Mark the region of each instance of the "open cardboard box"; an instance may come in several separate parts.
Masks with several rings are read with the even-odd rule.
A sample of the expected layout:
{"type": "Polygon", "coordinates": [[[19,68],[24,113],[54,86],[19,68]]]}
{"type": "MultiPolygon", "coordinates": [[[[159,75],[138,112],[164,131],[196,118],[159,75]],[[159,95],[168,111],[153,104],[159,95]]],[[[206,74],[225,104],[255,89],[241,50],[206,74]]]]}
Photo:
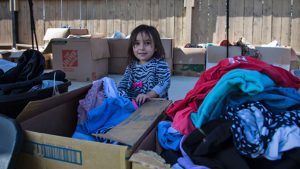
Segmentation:
{"type": "MultiPolygon", "coordinates": [[[[288,47],[273,47],[259,46],[255,46],[255,49],[257,49],[261,55],[261,60],[265,62],[285,69],[289,71],[290,69],[290,65],[292,61],[292,48],[288,47]]],[[[206,69],[216,65],[219,61],[226,58],[226,47],[220,46],[208,46],[207,50],[206,63],[206,69]]],[[[229,49],[229,57],[238,56],[240,56],[242,52],[240,47],[236,46],[230,46],[229,49]]]]}
{"type": "Polygon", "coordinates": [[[16,119],[24,130],[24,143],[22,147],[22,151],[18,157],[16,168],[27,169],[25,168],[36,169],[44,168],[55,169],[59,168],[68,169],[86,169],[93,168],[97,169],[102,168],[109,169],[125,169],[132,168],[128,160],[131,155],[139,146],[142,141],[157,124],[158,121],[163,117],[162,114],[172,101],[165,100],[156,100],[147,102],[136,111],[127,119],[108,132],[107,135],[116,140],[123,143],[125,145],[116,145],[80,140],[71,138],[76,126],[77,120],[77,108],[80,99],[84,98],[91,85],[90,85],[47,99],[31,102],[27,105],[16,119]]]}
{"type": "MultiPolygon", "coordinates": [[[[226,56],[227,48],[223,46],[209,46],[207,47],[206,60],[206,70],[218,64],[219,61],[226,58],[226,56]]],[[[242,52],[240,47],[236,46],[229,46],[228,51],[228,57],[241,56],[242,52]]]]}
{"type": "Polygon", "coordinates": [[[206,49],[204,48],[186,48],[183,47],[179,48],[174,48],[174,62],[173,60],[174,66],[174,75],[193,76],[199,77],[204,70],[205,72],[205,59],[206,49]]]}
{"type": "Polygon", "coordinates": [[[285,69],[289,71],[290,69],[291,58],[292,52],[292,48],[288,47],[271,47],[259,46],[255,46],[255,50],[256,49],[260,52],[261,56],[261,60],[267,63],[275,65],[285,69]]]}

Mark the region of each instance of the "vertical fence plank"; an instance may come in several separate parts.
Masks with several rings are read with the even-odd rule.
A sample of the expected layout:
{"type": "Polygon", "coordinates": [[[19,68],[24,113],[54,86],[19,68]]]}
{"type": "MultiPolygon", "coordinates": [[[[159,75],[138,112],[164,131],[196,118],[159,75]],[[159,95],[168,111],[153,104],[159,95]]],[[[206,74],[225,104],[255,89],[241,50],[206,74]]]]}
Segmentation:
{"type": "Polygon", "coordinates": [[[98,22],[100,26],[100,28],[99,33],[103,33],[107,36],[108,36],[107,29],[107,1],[105,0],[98,0],[98,4],[99,3],[98,7],[100,11],[100,18],[98,22]]]}
{"type": "Polygon", "coordinates": [[[281,38],[281,25],[282,23],[281,21],[282,17],[281,19],[282,10],[281,12],[282,8],[282,0],[273,0],[273,11],[272,28],[272,40],[276,40],[280,42],[281,38]]]}
{"type": "Polygon", "coordinates": [[[167,9],[166,11],[167,5],[167,1],[165,0],[159,0],[159,25],[158,30],[161,36],[162,37],[166,37],[167,35],[167,28],[166,30],[167,26],[166,26],[167,24],[166,20],[167,14],[167,9]]]}
{"type": "Polygon", "coordinates": [[[45,30],[48,30],[46,29],[51,28],[60,27],[60,24],[57,23],[60,21],[60,9],[58,5],[58,0],[45,0],[45,18],[44,23],[45,21],[45,30]]]}
{"type": "Polygon", "coordinates": [[[121,1],[123,0],[113,0],[114,4],[113,6],[114,10],[114,13],[113,26],[114,31],[121,31],[121,1]]]}
{"type": "Polygon", "coordinates": [[[135,16],[136,8],[136,2],[138,1],[134,0],[129,0],[128,3],[128,31],[130,32],[135,28],[136,22],[135,24],[136,20],[136,14],[135,16]]]}
{"type": "MultiPolygon", "coordinates": [[[[60,20],[61,27],[66,27],[71,26],[69,22],[69,15],[68,11],[72,9],[69,8],[69,2],[70,4],[69,0],[60,0],[60,7],[61,5],[60,10],[61,10],[60,14],[61,22],[60,20]]],[[[75,10],[78,11],[78,9],[75,10]]]]}
{"type": "Polygon", "coordinates": [[[263,22],[262,29],[263,34],[262,43],[268,43],[270,42],[272,38],[271,39],[271,35],[272,29],[271,31],[272,23],[272,0],[264,0],[263,7],[263,14],[262,18],[263,22]]]}
{"type": "Polygon", "coordinates": [[[254,10],[253,27],[253,34],[251,34],[256,36],[253,36],[253,44],[261,44],[262,34],[262,0],[254,0],[254,10]]]}
{"type": "Polygon", "coordinates": [[[154,26],[154,27],[158,28],[159,24],[159,0],[151,0],[151,14],[150,25],[154,26]]]}
{"type": "Polygon", "coordinates": [[[143,24],[143,11],[144,13],[143,8],[143,4],[145,0],[137,0],[136,3],[136,11],[135,16],[136,22],[136,26],[143,24]]]}
{"type": "Polygon", "coordinates": [[[293,0],[292,20],[291,33],[291,45],[299,54],[300,52],[300,39],[299,41],[300,35],[300,5],[300,1],[298,0],[293,0]]]}
{"type": "MultiPolygon", "coordinates": [[[[210,24],[215,24],[216,26],[216,32],[213,36],[213,43],[219,43],[221,40],[226,39],[226,32],[225,28],[226,24],[226,1],[224,0],[216,0],[218,1],[214,4],[217,6],[216,16],[216,22],[210,24]]],[[[211,1],[214,2],[216,1],[211,1]]]]}
{"type": "Polygon", "coordinates": [[[128,25],[127,27],[128,19],[128,0],[121,0],[120,5],[120,12],[121,28],[121,32],[123,32],[126,36],[131,32],[128,32],[128,25]]]}
{"type": "Polygon", "coordinates": [[[19,43],[26,43],[31,44],[31,40],[30,23],[29,6],[27,1],[25,0],[20,0],[19,3],[19,24],[18,22],[19,30],[19,43]]]}
{"type": "Polygon", "coordinates": [[[175,7],[174,0],[167,0],[167,20],[166,18],[167,23],[166,28],[167,32],[166,36],[169,38],[174,38],[174,28],[175,24],[174,26],[175,18],[174,16],[175,12],[175,7]]]}
{"type": "Polygon", "coordinates": [[[35,24],[36,34],[37,39],[38,43],[39,44],[43,44],[43,41],[42,40],[45,33],[44,26],[43,9],[43,0],[37,0],[33,5],[33,12],[35,24]]]}
{"type": "Polygon", "coordinates": [[[114,6],[114,1],[110,0],[108,0],[107,3],[107,16],[106,14],[107,20],[107,32],[108,36],[112,36],[115,31],[114,28],[114,19],[115,15],[114,6]]]}
{"type": "Polygon", "coordinates": [[[143,20],[143,24],[150,25],[151,21],[150,22],[151,16],[151,1],[149,0],[144,0],[143,3],[143,14],[142,12],[143,20]]]}
{"type": "Polygon", "coordinates": [[[87,3],[86,7],[87,5],[87,11],[90,11],[87,14],[87,18],[88,18],[86,22],[87,26],[86,27],[91,34],[97,32],[96,30],[98,29],[97,18],[97,17],[99,14],[97,7],[96,9],[97,5],[97,1],[95,0],[90,0],[85,2],[87,3]]]}
{"type": "Polygon", "coordinates": [[[290,45],[291,25],[291,1],[289,0],[286,0],[282,1],[282,6],[281,23],[282,21],[281,28],[281,37],[280,41],[281,45],[288,46],[290,45]]]}
{"type": "Polygon", "coordinates": [[[87,2],[89,2],[85,0],[81,0],[81,17],[80,24],[81,28],[87,28],[87,21],[89,18],[88,19],[87,14],[91,12],[89,11],[88,13],[87,9],[87,2]]]}
{"type": "Polygon", "coordinates": [[[244,27],[243,36],[248,42],[253,43],[253,22],[254,16],[253,18],[254,10],[254,0],[245,0],[244,13],[244,21],[243,19],[244,25],[243,23],[244,27]]]}
{"type": "Polygon", "coordinates": [[[217,31],[217,24],[216,26],[218,11],[218,0],[209,0],[208,9],[208,14],[209,12],[208,19],[208,33],[207,42],[213,42],[215,35],[216,37],[217,31]]]}
{"type": "Polygon", "coordinates": [[[1,7],[0,14],[0,43],[12,43],[12,28],[11,23],[12,25],[11,17],[9,9],[9,1],[1,1],[0,4],[0,9],[1,7]]]}
{"type": "Polygon", "coordinates": [[[183,27],[184,11],[185,13],[183,6],[183,0],[175,0],[175,21],[174,19],[175,28],[174,41],[175,41],[174,45],[177,46],[182,46],[184,45],[183,40],[184,39],[183,32],[184,31],[183,27]]]}
{"type": "Polygon", "coordinates": [[[208,42],[208,29],[211,29],[209,28],[208,27],[208,0],[195,0],[195,7],[193,8],[192,19],[192,43],[204,43],[208,42]]]}
{"type": "Polygon", "coordinates": [[[229,41],[232,43],[236,41],[241,37],[243,36],[244,25],[243,24],[244,6],[244,0],[230,0],[230,6],[229,11],[230,17],[229,22],[230,26],[229,29],[229,41]]]}

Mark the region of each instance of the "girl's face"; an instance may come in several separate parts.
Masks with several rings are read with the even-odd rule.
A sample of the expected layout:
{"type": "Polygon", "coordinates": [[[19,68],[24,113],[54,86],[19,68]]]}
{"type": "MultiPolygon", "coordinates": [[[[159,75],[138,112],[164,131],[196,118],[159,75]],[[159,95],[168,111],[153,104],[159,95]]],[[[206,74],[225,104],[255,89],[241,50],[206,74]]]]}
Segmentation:
{"type": "Polygon", "coordinates": [[[136,40],[133,46],[133,52],[136,58],[138,59],[140,64],[144,64],[145,63],[151,59],[156,49],[155,50],[155,46],[151,36],[149,36],[144,32],[142,32],[137,34],[136,40]]]}

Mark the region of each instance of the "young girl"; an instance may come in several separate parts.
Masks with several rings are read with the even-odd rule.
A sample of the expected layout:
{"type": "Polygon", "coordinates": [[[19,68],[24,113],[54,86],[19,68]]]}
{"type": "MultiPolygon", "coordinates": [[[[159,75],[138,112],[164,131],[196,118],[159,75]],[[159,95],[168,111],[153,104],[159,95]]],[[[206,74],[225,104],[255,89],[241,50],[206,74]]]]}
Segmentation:
{"type": "Polygon", "coordinates": [[[170,86],[170,71],[167,63],[165,60],[165,54],[159,34],[155,27],[146,25],[140,25],[134,29],[131,33],[130,40],[130,44],[128,49],[129,59],[129,64],[126,69],[123,77],[119,84],[118,89],[121,96],[127,97],[133,99],[140,105],[150,98],[155,98],[159,97],[168,99],[168,90],[170,86]]]}

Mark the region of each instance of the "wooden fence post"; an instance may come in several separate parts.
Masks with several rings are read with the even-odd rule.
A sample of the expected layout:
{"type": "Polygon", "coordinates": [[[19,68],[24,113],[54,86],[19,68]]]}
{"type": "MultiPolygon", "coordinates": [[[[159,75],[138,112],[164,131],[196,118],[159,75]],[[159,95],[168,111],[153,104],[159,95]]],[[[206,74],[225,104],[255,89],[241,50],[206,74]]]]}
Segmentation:
{"type": "Polygon", "coordinates": [[[184,6],[186,9],[186,35],[185,34],[186,39],[186,43],[191,43],[191,39],[192,27],[192,9],[194,6],[194,0],[184,0],[184,6]]]}

